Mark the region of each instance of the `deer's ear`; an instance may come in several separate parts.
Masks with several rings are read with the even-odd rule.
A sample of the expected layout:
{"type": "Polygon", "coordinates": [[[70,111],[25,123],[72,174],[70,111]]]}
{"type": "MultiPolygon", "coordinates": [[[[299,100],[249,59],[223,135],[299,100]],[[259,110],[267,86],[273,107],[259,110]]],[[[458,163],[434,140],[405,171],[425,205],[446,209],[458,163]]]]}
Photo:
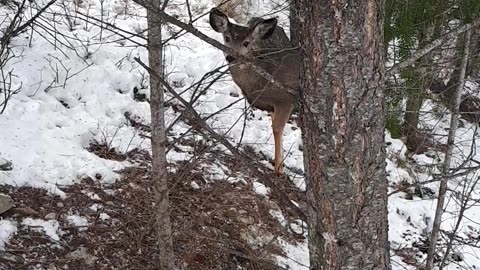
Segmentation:
{"type": "Polygon", "coordinates": [[[277,24],[277,19],[275,18],[270,18],[272,19],[263,20],[257,23],[253,28],[252,35],[254,39],[260,39],[264,40],[270,38],[274,32],[275,29],[277,24]]]}
{"type": "Polygon", "coordinates": [[[230,23],[227,16],[217,8],[215,8],[215,7],[211,9],[209,16],[209,22],[213,30],[217,32],[223,33],[226,32],[229,27],[230,23]]]}

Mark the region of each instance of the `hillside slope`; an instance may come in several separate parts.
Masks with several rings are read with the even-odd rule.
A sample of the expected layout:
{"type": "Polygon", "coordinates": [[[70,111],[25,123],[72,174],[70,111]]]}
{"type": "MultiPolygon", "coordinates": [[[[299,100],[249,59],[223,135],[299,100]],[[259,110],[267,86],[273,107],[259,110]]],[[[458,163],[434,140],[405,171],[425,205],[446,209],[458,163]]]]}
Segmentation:
{"type": "MultiPolygon", "coordinates": [[[[11,41],[12,57],[3,70],[12,74],[12,89],[20,89],[0,116],[0,157],[12,162],[14,169],[0,172],[0,191],[11,196],[17,206],[1,216],[0,225],[0,269],[61,269],[67,265],[72,269],[155,269],[156,256],[152,223],[153,195],[149,175],[150,143],[149,139],[148,74],[133,58],[147,62],[145,11],[130,1],[59,1],[52,5],[29,30],[23,32],[11,41]]],[[[165,55],[168,81],[186,101],[195,100],[193,106],[215,132],[222,135],[234,146],[238,145],[246,154],[242,157],[235,156],[203,129],[178,101],[168,94],[165,114],[169,140],[168,153],[176,252],[179,256],[177,264],[181,269],[231,269],[237,265],[250,269],[308,269],[308,255],[304,224],[289,204],[303,206],[304,181],[300,131],[294,120],[286,126],[284,142],[287,178],[272,178],[273,138],[267,113],[250,109],[229,76],[209,72],[217,68],[224,72],[226,61],[220,51],[190,35],[183,34],[168,42],[165,55]],[[278,192],[269,186],[273,182],[278,192]]],[[[402,141],[393,139],[386,133],[388,180],[390,185],[389,212],[392,269],[416,269],[425,257],[422,247],[434,217],[436,182],[423,185],[420,193],[407,185],[431,180],[443,156],[434,151],[420,155],[407,155],[402,141]]],[[[457,235],[467,242],[479,241],[480,206],[472,204],[460,225],[457,235]]],[[[477,136],[475,127],[465,123],[457,133],[460,144],[455,150],[455,163],[459,165],[473,148],[473,158],[479,151],[470,142],[477,136]]],[[[451,263],[448,268],[479,269],[480,261],[475,254],[480,249],[458,244],[455,251],[463,256],[461,261],[451,263]]],[[[431,114],[422,119],[422,125],[434,131],[436,141],[444,143],[449,114],[434,118],[431,114]]],[[[452,182],[451,189],[460,192],[472,187],[471,198],[478,198],[474,171],[452,182]]],[[[172,1],[167,10],[186,22],[189,18],[185,1],[172,1]]],[[[207,0],[189,2],[193,18],[205,15],[213,5],[207,0]]],[[[443,228],[448,231],[455,223],[458,205],[452,196],[443,228]]],[[[192,24],[206,34],[220,41],[219,34],[210,29],[206,15],[192,24]]],[[[7,22],[13,17],[12,9],[3,4],[0,8],[1,20],[7,22]]],[[[258,13],[265,14],[276,10],[275,6],[259,2],[258,13]]],[[[25,14],[27,18],[47,2],[32,3],[25,14]]],[[[165,25],[166,38],[176,35],[177,28],[165,25]]],[[[276,12],[282,25],[289,26],[285,14],[276,12]]],[[[428,102],[424,110],[433,111],[433,104],[428,102]]]]}

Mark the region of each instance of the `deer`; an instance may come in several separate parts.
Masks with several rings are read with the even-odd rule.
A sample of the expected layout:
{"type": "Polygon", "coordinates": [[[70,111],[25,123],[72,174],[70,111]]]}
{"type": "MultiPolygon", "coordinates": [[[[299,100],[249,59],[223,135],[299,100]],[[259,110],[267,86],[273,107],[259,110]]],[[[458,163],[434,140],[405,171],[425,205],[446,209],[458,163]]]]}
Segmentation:
{"type": "Polygon", "coordinates": [[[250,106],[268,112],[271,117],[275,149],[274,156],[274,173],[278,176],[283,175],[283,139],[284,129],[293,112],[297,107],[297,98],[295,94],[299,92],[300,72],[300,64],[299,49],[293,47],[283,28],[277,25],[277,18],[264,19],[256,17],[249,20],[245,27],[231,22],[227,16],[214,6],[209,13],[209,23],[213,30],[223,35],[223,44],[241,55],[252,60],[248,63],[240,62],[228,53],[224,53],[232,79],[240,89],[250,106]],[[276,87],[273,83],[257,73],[253,66],[261,67],[273,76],[274,80],[286,86],[295,92],[289,91],[285,88],[276,87]]]}

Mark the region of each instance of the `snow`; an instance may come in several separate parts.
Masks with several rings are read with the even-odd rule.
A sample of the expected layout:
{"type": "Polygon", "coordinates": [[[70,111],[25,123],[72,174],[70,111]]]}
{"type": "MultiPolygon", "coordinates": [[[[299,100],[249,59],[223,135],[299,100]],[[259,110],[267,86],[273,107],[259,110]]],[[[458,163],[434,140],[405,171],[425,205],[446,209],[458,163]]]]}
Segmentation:
{"type": "Polygon", "coordinates": [[[110,217],[109,215],[105,213],[101,213],[99,216],[99,218],[103,220],[107,220],[111,218],[110,217]]]}
{"type": "Polygon", "coordinates": [[[61,232],[59,229],[60,226],[57,220],[44,220],[38,219],[26,218],[22,220],[22,225],[29,227],[31,230],[42,231],[52,240],[55,241],[59,241],[60,239],[61,232]]]}
{"type": "Polygon", "coordinates": [[[190,184],[191,187],[195,190],[201,189],[200,188],[200,187],[196,182],[192,181],[190,184]]]}
{"type": "Polygon", "coordinates": [[[102,206],[98,204],[93,204],[88,208],[90,209],[95,212],[97,212],[100,208],[101,210],[102,206]]]}
{"type": "MultiPolygon", "coordinates": [[[[57,99],[45,93],[38,93],[35,97],[29,98],[21,91],[10,103],[0,122],[0,141],[2,141],[2,156],[13,162],[14,168],[8,175],[0,174],[0,183],[17,186],[26,185],[45,189],[54,194],[65,196],[60,186],[70,185],[87,176],[93,178],[98,173],[102,175],[105,182],[115,181],[119,176],[113,172],[125,166],[115,161],[104,160],[89,152],[84,148],[88,146],[89,141],[93,139],[92,132],[96,132],[97,123],[101,123],[98,118],[106,118],[105,114],[89,115],[84,110],[82,105],[72,110],[68,110],[61,105],[57,99]]],[[[102,127],[113,125],[107,119],[103,119],[102,127]]]]}
{"type": "MultiPolygon", "coordinates": [[[[421,238],[431,231],[437,199],[423,199],[414,195],[413,198],[407,198],[404,192],[394,193],[389,198],[389,238],[392,249],[403,248],[409,248],[421,238]]],[[[446,210],[442,218],[442,229],[451,232],[459,220],[459,198],[455,199],[453,195],[459,195],[471,190],[469,208],[464,212],[465,217],[460,223],[456,234],[468,242],[469,236],[475,236],[475,231],[478,227],[478,221],[480,217],[480,206],[475,201],[478,197],[478,188],[476,179],[478,179],[478,171],[471,171],[465,176],[449,180],[449,188],[456,193],[448,193],[446,210]]],[[[393,186],[403,181],[410,183],[419,183],[433,180],[433,174],[440,174],[444,156],[441,152],[429,152],[423,154],[409,156],[415,166],[400,165],[395,160],[405,160],[404,154],[392,159],[391,155],[387,161],[387,169],[389,184],[393,186]]],[[[475,127],[465,121],[456,132],[455,145],[451,167],[457,167],[465,161],[465,155],[471,152],[474,159],[478,159],[480,147],[472,143],[473,139],[478,137],[475,131],[475,127]]],[[[450,114],[445,112],[441,117],[430,114],[423,115],[420,123],[422,127],[433,130],[436,142],[446,143],[446,137],[448,133],[450,114]]],[[[454,250],[464,258],[463,262],[450,263],[445,269],[457,269],[458,265],[466,269],[478,269],[480,266],[478,257],[479,249],[465,245],[456,245],[454,250]]],[[[393,269],[404,269],[409,267],[398,256],[394,256],[392,265],[393,269]]],[[[438,195],[438,181],[421,185],[434,191],[438,195]]],[[[421,111],[435,111],[432,101],[426,101],[421,111]]],[[[387,146],[387,153],[390,153],[392,148],[397,149],[400,143],[387,146]]],[[[476,163],[468,162],[464,166],[474,166],[476,163]]],[[[419,255],[423,260],[427,256],[419,255]]],[[[469,87],[473,87],[471,82],[469,87]]]]}
{"type": "Polygon", "coordinates": [[[14,234],[17,232],[17,228],[16,224],[11,221],[7,220],[0,220],[0,251],[4,251],[5,249],[5,243],[7,243],[12,236],[14,234]]]}
{"type": "Polygon", "coordinates": [[[81,192],[83,193],[89,197],[89,198],[93,200],[100,201],[101,199],[98,195],[93,192],[83,191],[81,192]]]}
{"type": "Polygon", "coordinates": [[[253,184],[253,188],[256,193],[262,196],[267,196],[267,194],[271,191],[263,184],[258,182],[254,182],[253,184]]]}
{"type": "MultiPolygon", "coordinates": [[[[108,184],[119,180],[118,171],[132,164],[103,159],[85,149],[93,142],[104,143],[121,154],[136,148],[150,151],[150,142],[138,134],[124,117],[126,111],[148,125],[150,117],[148,102],[135,102],[133,88],[139,88],[149,96],[149,91],[145,87],[145,71],[134,61],[133,56],[148,61],[144,47],[134,48],[132,41],[117,41],[115,36],[104,29],[102,41],[98,35],[100,28],[79,20],[72,32],[65,23],[56,27],[67,35],[80,37],[71,41],[78,52],[68,50],[59,44],[55,47],[37,34],[33,35],[30,46],[26,33],[12,41],[14,53],[22,56],[20,61],[11,61],[5,70],[11,70],[16,76],[12,77],[13,88],[21,87],[21,91],[12,98],[6,110],[0,117],[0,157],[12,161],[14,170],[0,173],[0,185],[25,186],[44,189],[53,194],[66,198],[64,187],[76,184],[86,177],[108,184]]],[[[218,132],[227,136],[234,145],[241,142],[242,146],[250,146],[272,159],[274,148],[270,119],[265,112],[248,110],[244,114],[245,104],[237,86],[229,79],[219,81],[201,97],[194,108],[203,116],[207,116],[237,101],[232,107],[208,119],[208,124],[218,132]],[[248,118],[244,128],[244,116],[248,118]]],[[[222,52],[187,34],[172,42],[165,55],[168,80],[176,85],[177,92],[182,92],[208,72],[226,63],[222,52]]],[[[431,229],[436,199],[406,198],[406,192],[399,192],[389,196],[389,238],[393,250],[411,247],[431,229]]],[[[387,154],[386,167],[390,193],[401,183],[414,183],[432,180],[432,173],[438,173],[443,154],[425,154],[408,156],[402,140],[394,139],[386,132],[387,154]],[[415,169],[405,164],[414,163],[416,167],[428,166],[429,170],[415,169]]],[[[296,186],[302,190],[306,189],[303,175],[292,172],[288,168],[303,169],[303,153],[299,149],[301,145],[301,132],[295,125],[286,124],[284,142],[286,171],[296,186]]],[[[119,15],[115,25],[137,34],[146,29],[146,19],[130,15],[144,16],[144,10],[129,5],[129,15],[124,14],[124,5],[114,0],[105,0],[106,11],[119,15]]],[[[295,246],[279,238],[287,257],[277,257],[279,265],[295,270],[308,269],[308,255],[307,240],[295,246]]],[[[461,143],[454,151],[453,165],[457,166],[473,146],[475,158],[479,158],[479,146],[469,144],[471,139],[478,136],[467,122],[457,133],[456,141],[461,143]]],[[[59,241],[61,233],[58,221],[25,218],[21,225],[42,231],[55,241],[59,241]]],[[[450,117],[448,113],[439,118],[428,116],[421,119],[422,127],[434,130],[436,140],[444,144],[450,117]]],[[[229,169],[218,161],[203,165],[200,169],[208,174],[210,181],[245,181],[242,176],[234,177],[228,175],[229,169]]],[[[479,233],[480,229],[475,221],[480,219],[480,208],[476,205],[467,210],[459,228],[459,235],[463,237],[479,233]]],[[[16,230],[16,224],[8,220],[0,220],[0,251],[16,230]]],[[[463,246],[457,249],[465,257],[464,265],[480,267],[480,262],[475,254],[480,252],[478,248],[463,246]]],[[[191,147],[181,146],[181,152],[172,150],[166,155],[169,161],[189,161],[193,156],[191,147]]],[[[443,229],[450,230],[456,223],[458,207],[451,201],[444,217],[443,229]]],[[[193,24],[204,33],[220,41],[221,35],[210,29],[205,16],[193,24]]],[[[99,1],[87,1],[79,11],[99,15],[99,1]]],[[[67,218],[73,226],[89,226],[87,218],[70,214],[67,218]]],[[[406,264],[392,251],[392,269],[414,269],[406,264]]],[[[205,13],[212,5],[210,1],[192,1],[192,8],[205,13]]],[[[259,182],[254,182],[254,192],[268,199],[269,189],[259,182]]],[[[171,132],[176,138],[191,127],[179,121],[171,132]]],[[[179,115],[167,107],[165,114],[167,127],[179,115]]],[[[261,0],[255,15],[266,14],[272,9],[261,0]]],[[[276,217],[283,225],[288,226],[281,213],[271,211],[272,216],[276,217]]],[[[427,101],[422,111],[432,111],[436,108],[433,102],[427,101]]],[[[292,223],[289,229],[306,234],[302,226],[292,223]]],[[[286,13],[279,13],[281,26],[288,26],[286,13]]],[[[451,189],[461,190],[460,179],[451,181],[451,189]]],[[[84,191],[92,200],[101,201],[100,197],[92,192],[84,191]]],[[[466,87],[473,94],[478,86],[469,82],[466,87]]],[[[190,89],[181,95],[188,100],[194,94],[190,89]]],[[[92,204],[89,209],[96,212],[103,208],[98,204],[92,204]]],[[[100,213],[100,218],[105,221],[111,217],[106,213],[100,213]]],[[[436,191],[437,183],[423,185],[436,191]]],[[[191,182],[192,189],[201,189],[197,182],[191,182]]],[[[470,173],[467,179],[476,179],[478,173],[470,173]]],[[[53,10],[63,12],[61,6],[54,6],[53,10]]],[[[5,10],[0,10],[1,19],[5,18],[5,10]]],[[[474,189],[473,195],[479,199],[478,190],[474,189]]],[[[216,144],[217,149],[228,152],[216,144]]],[[[204,139],[191,136],[197,141],[204,139]]],[[[447,269],[455,269],[453,264],[447,269]]]]}
{"type": "Polygon", "coordinates": [[[84,217],[77,215],[69,215],[68,217],[67,215],[67,220],[71,225],[80,227],[84,227],[88,226],[88,219],[85,217],[84,217]]]}
{"type": "Polygon", "coordinates": [[[285,256],[277,256],[277,260],[280,266],[284,267],[288,269],[298,270],[303,269],[303,270],[308,269],[309,265],[308,246],[306,239],[303,244],[297,245],[293,245],[283,240],[280,240],[280,243],[283,247],[286,254],[285,256]]]}

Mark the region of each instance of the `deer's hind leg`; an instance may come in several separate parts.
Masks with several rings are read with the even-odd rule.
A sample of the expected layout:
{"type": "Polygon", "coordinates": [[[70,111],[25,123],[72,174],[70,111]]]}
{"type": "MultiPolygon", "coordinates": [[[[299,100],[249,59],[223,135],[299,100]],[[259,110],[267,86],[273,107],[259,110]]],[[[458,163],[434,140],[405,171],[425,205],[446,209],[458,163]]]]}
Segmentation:
{"type": "Polygon", "coordinates": [[[278,175],[282,175],[284,171],[283,170],[283,134],[285,126],[288,121],[293,110],[293,106],[287,105],[279,106],[274,107],[274,112],[271,114],[272,118],[272,127],[275,145],[275,154],[274,158],[275,168],[275,173],[278,175]]]}

